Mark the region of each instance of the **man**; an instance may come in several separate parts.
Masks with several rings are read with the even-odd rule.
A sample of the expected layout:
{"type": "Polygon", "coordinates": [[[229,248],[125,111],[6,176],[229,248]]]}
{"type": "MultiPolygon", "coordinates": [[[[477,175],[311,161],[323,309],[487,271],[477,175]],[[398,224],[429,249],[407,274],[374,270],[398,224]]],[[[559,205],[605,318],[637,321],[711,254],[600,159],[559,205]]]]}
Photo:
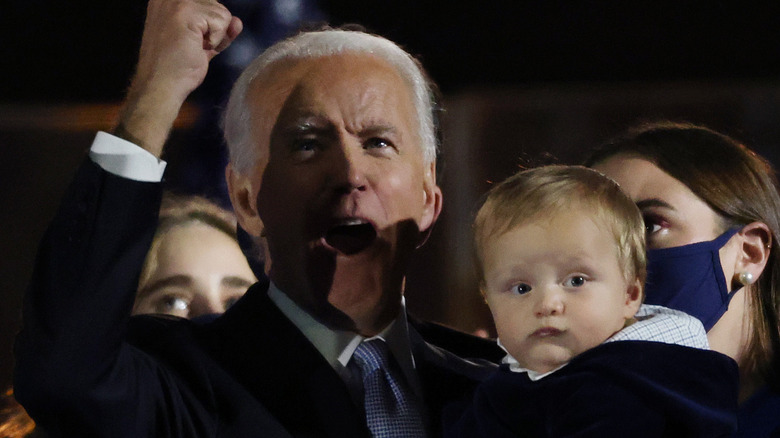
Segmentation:
{"type": "Polygon", "coordinates": [[[306,34],[274,46],[250,66],[234,88],[225,118],[231,161],[226,173],[231,198],[241,226],[252,236],[265,235],[271,259],[270,283],[257,284],[221,318],[203,325],[147,317],[128,320],[137,276],[154,228],[163,165],[158,162],[167,134],[184,99],[203,79],[210,59],[237,37],[242,24],[222,6],[209,0],[150,0],[138,66],[115,136],[99,134],[41,247],[25,310],[25,325],[17,340],[16,394],[37,422],[55,436],[390,436],[436,436],[442,405],[467,393],[490,370],[488,365],[464,360],[426,340],[456,346],[462,353],[501,356],[470,337],[420,323],[408,324],[403,305],[404,274],[411,252],[422,243],[441,210],[442,194],[435,181],[435,148],[430,91],[418,66],[405,52],[386,40],[361,33],[330,32],[306,34]]]}

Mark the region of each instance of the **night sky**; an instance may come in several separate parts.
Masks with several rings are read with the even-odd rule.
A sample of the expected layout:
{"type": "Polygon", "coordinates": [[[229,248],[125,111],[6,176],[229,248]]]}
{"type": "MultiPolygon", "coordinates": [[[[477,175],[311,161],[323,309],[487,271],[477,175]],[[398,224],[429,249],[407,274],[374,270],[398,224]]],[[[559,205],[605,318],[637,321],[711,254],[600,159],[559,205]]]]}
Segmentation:
{"type": "MultiPolygon", "coordinates": [[[[483,1],[465,2],[332,0],[315,3],[332,24],[358,23],[403,45],[411,52],[418,55],[445,93],[476,87],[557,82],[771,79],[780,77],[780,29],[777,2],[697,2],[483,1]]],[[[27,0],[4,5],[1,20],[3,36],[0,102],[83,102],[120,100],[133,69],[145,10],[145,1],[128,0],[75,0],[67,1],[27,0]]]]}

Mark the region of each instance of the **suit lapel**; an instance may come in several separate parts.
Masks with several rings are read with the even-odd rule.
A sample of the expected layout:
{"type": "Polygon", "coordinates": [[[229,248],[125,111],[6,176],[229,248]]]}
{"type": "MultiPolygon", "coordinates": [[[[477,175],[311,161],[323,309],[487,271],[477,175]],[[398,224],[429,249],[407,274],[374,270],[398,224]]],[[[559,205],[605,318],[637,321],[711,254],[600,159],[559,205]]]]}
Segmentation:
{"type": "MultiPolygon", "coordinates": [[[[204,343],[211,354],[233,377],[269,410],[272,414],[294,437],[368,437],[369,433],[363,416],[352,400],[343,381],[310,342],[279,310],[267,296],[268,281],[253,286],[242,299],[211,324],[206,331],[204,343]]],[[[445,350],[425,342],[412,324],[409,328],[410,344],[422,386],[423,395],[433,436],[440,435],[441,410],[447,403],[469,395],[480,381],[496,368],[487,362],[475,362],[464,360],[445,350]]]]}
{"type": "Polygon", "coordinates": [[[461,358],[445,350],[428,343],[423,339],[411,323],[409,332],[412,351],[414,356],[417,370],[422,386],[425,405],[428,411],[429,428],[433,436],[441,436],[441,416],[444,408],[447,404],[465,397],[470,397],[477,385],[496,369],[496,365],[486,361],[472,361],[461,358]]]}
{"type": "Polygon", "coordinates": [[[279,310],[267,296],[268,282],[257,284],[222,317],[212,323],[210,345],[213,356],[285,426],[293,436],[350,437],[368,436],[365,420],[353,402],[342,380],[308,340],[279,310]]]}

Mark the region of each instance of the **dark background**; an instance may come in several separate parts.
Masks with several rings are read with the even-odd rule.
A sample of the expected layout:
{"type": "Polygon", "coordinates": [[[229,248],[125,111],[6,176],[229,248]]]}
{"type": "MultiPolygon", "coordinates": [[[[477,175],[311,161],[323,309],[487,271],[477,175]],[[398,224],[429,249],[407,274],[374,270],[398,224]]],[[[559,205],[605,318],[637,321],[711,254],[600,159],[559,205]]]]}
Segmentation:
{"type": "MultiPolygon", "coordinates": [[[[444,180],[445,212],[429,245],[419,254],[409,281],[409,305],[416,313],[469,330],[491,325],[477,295],[468,266],[468,225],[477,197],[493,182],[510,174],[522,160],[537,161],[551,155],[574,163],[586,149],[642,118],[674,118],[702,122],[742,139],[776,161],[780,135],[777,121],[780,110],[780,31],[777,2],[647,2],[537,1],[464,2],[335,0],[303,3],[308,17],[328,20],[333,24],[358,23],[399,43],[419,57],[442,89],[445,107],[444,180]]],[[[21,296],[29,277],[36,245],[73,171],[82,158],[96,130],[110,128],[133,70],[146,4],[139,0],[5,1],[0,8],[0,203],[2,293],[0,297],[0,387],[10,383],[12,338],[20,323],[21,296]]],[[[192,99],[193,115],[184,118],[170,140],[168,184],[221,197],[222,154],[214,124],[223,93],[235,70],[217,62],[203,87],[192,99]]],[[[258,40],[269,41],[292,31],[268,18],[272,6],[291,2],[236,0],[227,2],[258,40]]]]}
{"type": "MultiPolygon", "coordinates": [[[[651,1],[608,2],[582,1],[483,1],[453,2],[400,0],[396,1],[322,0],[309,3],[333,24],[358,23],[401,44],[420,57],[446,94],[483,84],[493,86],[543,82],[705,80],[720,79],[775,79],[780,71],[780,34],[776,1],[677,2],[651,1]]],[[[46,0],[12,1],[3,6],[3,77],[0,99],[7,102],[101,101],[121,99],[132,70],[145,12],[144,0],[73,0],[65,2],[46,0]]],[[[255,0],[249,8],[244,0],[235,7],[249,10],[254,15],[241,17],[251,25],[255,15],[264,13],[268,1],[255,0]]]]}

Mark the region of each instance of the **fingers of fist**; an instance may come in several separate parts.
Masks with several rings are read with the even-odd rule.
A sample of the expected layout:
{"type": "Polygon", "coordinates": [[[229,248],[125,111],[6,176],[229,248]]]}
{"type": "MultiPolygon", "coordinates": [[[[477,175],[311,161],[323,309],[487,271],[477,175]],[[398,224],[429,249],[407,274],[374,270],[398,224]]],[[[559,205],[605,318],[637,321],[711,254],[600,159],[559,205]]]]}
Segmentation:
{"type": "Polygon", "coordinates": [[[218,52],[227,48],[240,32],[242,28],[241,20],[233,16],[225,6],[214,0],[151,0],[149,4],[146,29],[156,28],[168,34],[177,27],[183,32],[189,32],[202,38],[202,45],[204,50],[218,52]]]}

